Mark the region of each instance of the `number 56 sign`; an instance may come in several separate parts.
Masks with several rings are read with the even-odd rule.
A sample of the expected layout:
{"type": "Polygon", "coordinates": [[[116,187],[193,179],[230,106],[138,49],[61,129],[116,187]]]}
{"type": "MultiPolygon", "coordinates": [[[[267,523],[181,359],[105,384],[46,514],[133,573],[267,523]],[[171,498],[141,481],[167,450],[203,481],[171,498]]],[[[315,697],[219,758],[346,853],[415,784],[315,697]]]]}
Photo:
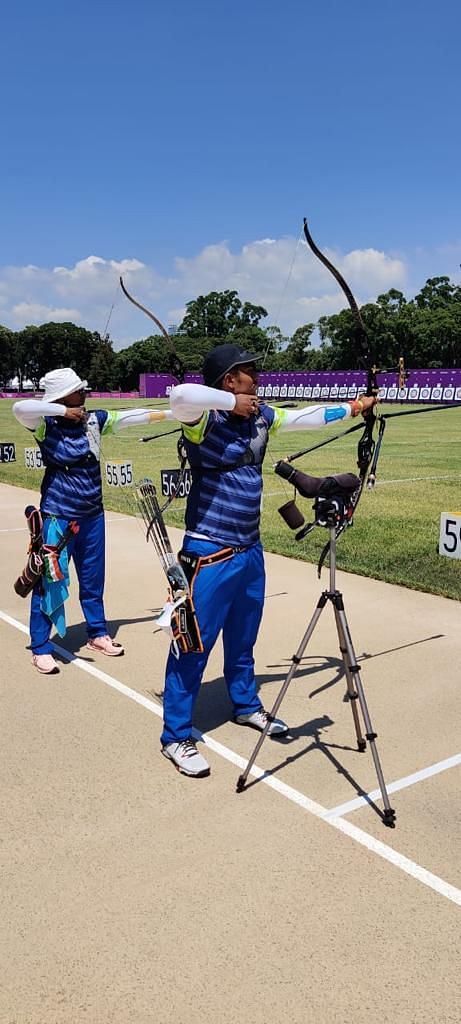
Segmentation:
{"type": "Polygon", "coordinates": [[[442,513],[440,523],[439,554],[448,557],[456,559],[461,559],[461,514],[456,514],[442,513]]]}

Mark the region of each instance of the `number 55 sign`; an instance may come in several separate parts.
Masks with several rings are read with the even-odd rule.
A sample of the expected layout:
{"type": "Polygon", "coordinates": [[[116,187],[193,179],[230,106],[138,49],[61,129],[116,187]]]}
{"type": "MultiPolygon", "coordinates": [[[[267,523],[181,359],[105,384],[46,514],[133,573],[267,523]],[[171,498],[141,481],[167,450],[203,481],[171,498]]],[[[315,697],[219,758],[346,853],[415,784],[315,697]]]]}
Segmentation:
{"type": "Polygon", "coordinates": [[[110,486],[121,487],[127,487],[131,485],[133,481],[133,477],[132,462],[106,462],[105,469],[106,481],[110,486]]]}
{"type": "Polygon", "coordinates": [[[442,513],[440,523],[439,554],[448,557],[456,559],[461,559],[461,514],[456,514],[442,513]]]}

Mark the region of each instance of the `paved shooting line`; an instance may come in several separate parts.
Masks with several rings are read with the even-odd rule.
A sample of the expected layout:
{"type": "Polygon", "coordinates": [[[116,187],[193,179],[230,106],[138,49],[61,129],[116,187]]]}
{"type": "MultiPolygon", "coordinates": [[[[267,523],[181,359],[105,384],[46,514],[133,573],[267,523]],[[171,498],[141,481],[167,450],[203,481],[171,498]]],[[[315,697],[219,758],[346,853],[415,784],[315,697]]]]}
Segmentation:
{"type": "Polygon", "coordinates": [[[19,528],[12,528],[2,529],[1,528],[0,533],[16,533],[20,532],[22,533],[27,532],[28,528],[26,527],[21,527],[19,528]]]}
{"type": "MultiPolygon", "coordinates": [[[[461,753],[459,753],[387,785],[387,790],[389,794],[406,788],[446,770],[461,764],[461,753]]],[[[378,789],[370,792],[365,797],[359,797],[330,809],[325,816],[329,819],[343,815],[367,805],[371,801],[381,798],[381,791],[378,789]]]]}
{"type": "MultiPolygon", "coordinates": [[[[255,764],[251,771],[251,775],[306,811],[349,837],[445,898],[461,907],[461,890],[457,888],[343,818],[338,816],[330,817],[330,811],[292,787],[267,774],[255,764]]],[[[64,659],[140,705],[162,719],[162,709],[159,705],[108,674],[87,663],[58,645],[53,644],[55,650],[64,659]]],[[[193,729],[194,737],[203,741],[210,750],[241,769],[246,767],[247,761],[229,748],[206,735],[193,729]]],[[[29,629],[22,623],[0,610],[0,620],[29,636],[29,629]]]]}

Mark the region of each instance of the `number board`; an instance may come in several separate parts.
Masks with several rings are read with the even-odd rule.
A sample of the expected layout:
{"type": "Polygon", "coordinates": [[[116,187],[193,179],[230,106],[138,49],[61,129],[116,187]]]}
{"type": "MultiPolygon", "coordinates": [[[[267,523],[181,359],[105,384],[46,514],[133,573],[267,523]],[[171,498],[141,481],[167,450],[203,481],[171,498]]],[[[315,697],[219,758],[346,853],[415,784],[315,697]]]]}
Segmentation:
{"type": "Polygon", "coordinates": [[[15,462],[16,460],[15,444],[6,442],[0,442],[0,463],[6,463],[15,462]]]}
{"type": "Polygon", "coordinates": [[[114,487],[127,487],[132,485],[133,481],[133,471],[132,464],[129,460],[125,462],[106,462],[105,467],[105,476],[107,484],[114,487]]]}
{"type": "Polygon", "coordinates": [[[182,498],[187,497],[190,491],[192,482],[192,478],[190,469],[186,467],[178,490],[176,494],[180,469],[162,469],[160,474],[161,480],[161,492],[164,497],[178,497],[182,498]]]}
{"type": "Polygon", "coordinates": [[[439,554],[454,559],[461,559],[461,513],[442,513],[440,521],[439,554]]]}
{"type": "Polygon", "coordinates": [[[26,468],[35,470],[36,469],[43,469],[43,462],[41,452],[37,446],[32,448],[24,448],[24,456],[25,464],[26,468]]]}

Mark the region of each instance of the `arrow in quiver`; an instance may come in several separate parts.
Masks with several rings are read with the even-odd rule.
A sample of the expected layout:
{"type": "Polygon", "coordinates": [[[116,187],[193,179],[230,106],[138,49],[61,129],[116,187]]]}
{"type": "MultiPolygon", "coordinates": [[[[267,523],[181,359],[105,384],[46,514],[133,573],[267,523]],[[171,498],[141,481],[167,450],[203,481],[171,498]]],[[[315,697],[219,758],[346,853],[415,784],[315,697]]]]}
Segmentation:
{"type": "Polygon", "coordinates": [[[135,496],[136,504],[146,526],[146,540],[152,542],[168,581],[170,599],[159,621],[165,618],[172,633],[174,642],[181,653],[200,653],[204,650],[188,580],[183,567],[173,552],[170,540],[159,503],[155,486],[148,477],[138,483],[135,488],[135,496]]]}
{"type": "Polygon", "coordinates": [[[25,515],[30,534],[30,538],[27,561],[24,570],[14,583],[14,589],[18,596],[27,597],[45,574],[50,581],[54,581],[64,578],[59,566],[59,556],[71,537],[78,532],[79,526],[75,521],[71,521],[57,545],[43,545],[43,522],[41,512],[34,506],[30,505],[25,508],[25,515]]]}

